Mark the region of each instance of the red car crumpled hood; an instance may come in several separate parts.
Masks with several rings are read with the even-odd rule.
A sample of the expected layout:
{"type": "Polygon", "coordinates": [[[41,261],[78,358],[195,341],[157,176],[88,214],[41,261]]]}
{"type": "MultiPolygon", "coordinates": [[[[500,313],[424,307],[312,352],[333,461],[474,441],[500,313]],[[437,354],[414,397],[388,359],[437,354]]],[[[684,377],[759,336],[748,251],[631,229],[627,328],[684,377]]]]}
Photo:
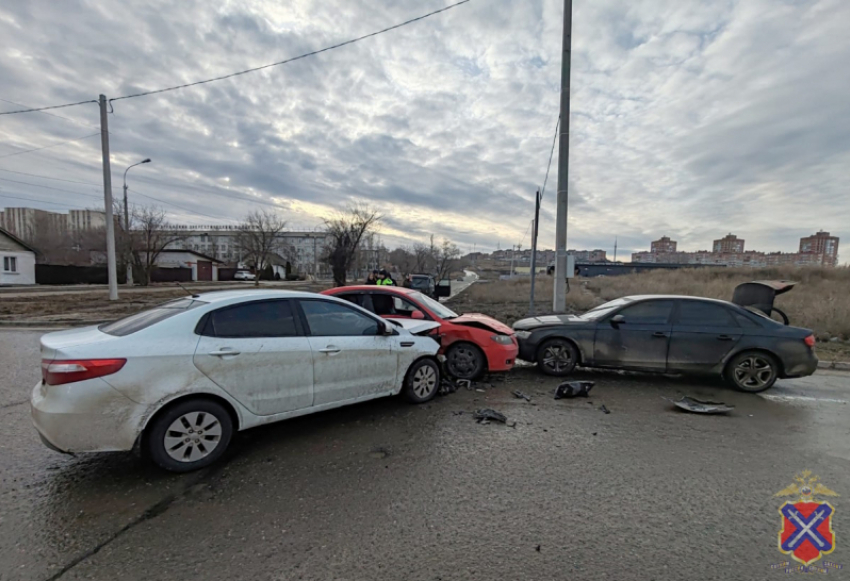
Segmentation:
{"type": "Polygon", "coordinates": [[[489,328],[498,333],[509,335],[513,335],[514,331],[508,326],[493,318],[483,314],[477,313],[468,313],[449,320],[452,324],[458,324],[489,328]]]}

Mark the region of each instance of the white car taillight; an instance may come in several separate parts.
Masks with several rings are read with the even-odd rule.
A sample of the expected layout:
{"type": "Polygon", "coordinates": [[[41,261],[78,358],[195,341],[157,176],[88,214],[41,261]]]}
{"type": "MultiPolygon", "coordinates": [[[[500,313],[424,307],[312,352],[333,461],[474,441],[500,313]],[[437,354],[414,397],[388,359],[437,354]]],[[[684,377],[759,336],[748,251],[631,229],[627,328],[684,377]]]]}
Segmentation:
{"type": "Polygon", "coordinates": [[[63,360],[42,360],[42,377],[45,384],[55,386],[110,375],[120,370],[125,364],[127,359],[120,359],[63,360]]]}

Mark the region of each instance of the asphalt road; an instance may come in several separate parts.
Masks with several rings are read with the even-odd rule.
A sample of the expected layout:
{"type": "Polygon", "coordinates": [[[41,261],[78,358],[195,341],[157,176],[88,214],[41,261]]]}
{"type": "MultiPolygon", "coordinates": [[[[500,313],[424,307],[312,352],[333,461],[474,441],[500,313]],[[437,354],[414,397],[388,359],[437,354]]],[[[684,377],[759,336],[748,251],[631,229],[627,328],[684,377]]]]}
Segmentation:
{"type": "Polygon", "coordinates": [[[846,568],[829,578],[850,577],[850,374],[822,373],[804,380],[783,381],[765,397],[735,393],[714,382],[611,373],[581,373],[577,377],[597,381],[590,400],[552,400],[556,382],[524,367],[482,386],[484,392],[463,390],[418,407],[387,399],[243,432],[222,464],[190,475],[171,476],[128,454],[63,456],[42,446],[30,424],[27,394],[38,379],[37,332],[0,332],[0,580],[97,579],[193,580],[398,579],[407,581],[463,579],[680,580],[789,578],[768,566],[785,558],[776,548],[781,500],[772,495],[792,482],[794,474],[808,467],[841,496],[833,499],[837,548],[828,558],[846,568]],[[661,397],[684,394],[720,399],[737,406],[730,416],[703,416],[674,411],[661,397]],[[484,406],[504,412],[516,426],[477,424],[468,413],[484,406]],[[530,403],[510,395],[517,388],[533,397],[530,403]]]}

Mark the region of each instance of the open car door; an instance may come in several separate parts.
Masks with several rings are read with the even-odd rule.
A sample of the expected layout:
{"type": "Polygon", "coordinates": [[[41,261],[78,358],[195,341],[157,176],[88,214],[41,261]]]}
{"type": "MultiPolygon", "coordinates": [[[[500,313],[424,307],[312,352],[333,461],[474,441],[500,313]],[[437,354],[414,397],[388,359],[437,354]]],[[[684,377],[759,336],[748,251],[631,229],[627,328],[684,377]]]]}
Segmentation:
{"type": "Polygon", "coordinates": [[[447,279],[442,280],[436,285],[435,292],[437,298],[446,297],[451,296],[451,280],[447,279]]]}

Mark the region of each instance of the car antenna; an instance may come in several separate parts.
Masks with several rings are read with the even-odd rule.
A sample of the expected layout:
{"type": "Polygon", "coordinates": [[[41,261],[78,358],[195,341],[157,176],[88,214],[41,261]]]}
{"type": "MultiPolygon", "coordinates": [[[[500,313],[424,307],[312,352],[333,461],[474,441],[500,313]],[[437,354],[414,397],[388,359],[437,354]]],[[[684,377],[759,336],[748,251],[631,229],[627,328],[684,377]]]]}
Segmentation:
{"type": "Polygon", "coordinates": [[[199,298],[199,294],[194,294],[192,293],[181,284],[180,283],[175,281],[175,284],[178,286],[193,298],[199,298]]]}

